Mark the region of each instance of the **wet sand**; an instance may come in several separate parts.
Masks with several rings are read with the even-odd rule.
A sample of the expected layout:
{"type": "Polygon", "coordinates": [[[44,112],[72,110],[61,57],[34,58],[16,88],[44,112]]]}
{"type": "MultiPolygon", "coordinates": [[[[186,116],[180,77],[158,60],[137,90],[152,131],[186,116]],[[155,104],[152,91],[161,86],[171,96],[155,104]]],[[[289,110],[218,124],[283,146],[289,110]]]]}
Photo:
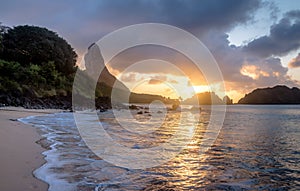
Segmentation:
{"type": "Polygon", "coordinates": [[[0,167],[0,190],[15,191],[43,191],[48,189],[48,185],[45,183],[37,179],[33,175],[33,171],[44,163],[43,155],[41,154],[44,150],[41,146],[35,143],[37,141],[41,138],[34,127],[22,123],[16,120],[16,119],[29,116],[40,115],[50,113],[59,112],[59,110],[26,110],[22,108],[12,107],[6,107],[4,108],[0,108],[0,167]]]}

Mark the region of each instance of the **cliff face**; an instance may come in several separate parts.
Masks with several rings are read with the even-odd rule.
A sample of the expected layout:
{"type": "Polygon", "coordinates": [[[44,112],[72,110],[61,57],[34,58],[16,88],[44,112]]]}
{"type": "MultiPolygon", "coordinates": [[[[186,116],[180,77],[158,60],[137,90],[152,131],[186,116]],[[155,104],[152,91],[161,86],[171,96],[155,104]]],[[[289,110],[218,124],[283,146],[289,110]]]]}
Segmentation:
{"type": "Polygon", "coordinates": [[[129,90],[123,83],[118,80],[109,72],[104,63],[104,61],[101,52],[99,48],[96,44],[92,44],[89,48],[87,53],[84,58],[85,62],[86,71],[84,71],[89,77],[90,78],[99,83],[103,83],[109,87],[114,87],[121,90],[129,92],[129,90]],[[100,75],[99,77],[99,71],[102,71],[100,75]]]}
{"type": "Polygon", "coordinates": [[[177,100],[165,98],[165,97],[158,95],[140,94],[131,92],[125,85],[114,76],[110,73],[106,66],[105,66],[101,51],[97,45],[93,44],[89,48],[88,52],[85,56],[85,66],[87,70],[83,72],[82,79],[81,77],[82,84],[80,84],[81,88],[81,92],[87,91],[94,87],[89,87],[89,80],[93,79],[93,80],[97,82],[96,95],[102,97],[109,97],[112,102],[125,103],[151,103],[152,101],[159,100],[163,102],[172,104],[177,102],[177,100]],[[102,70],[101,74],[97,73],[102,70]],[[111,93],[114,89],[114,94],[111,93]],[[88,88],[87,90],[84,89],[88,88]]]}
{"type": "Polygon", "coordinates": [[[284,86],[276,86],[272,88],[269,88],[257,89],[250,93],[245,95],[245,97],[239,100],[238,104],[300,104],[300,89],[296,88],[297,87],[291,88],[284,86]]]}

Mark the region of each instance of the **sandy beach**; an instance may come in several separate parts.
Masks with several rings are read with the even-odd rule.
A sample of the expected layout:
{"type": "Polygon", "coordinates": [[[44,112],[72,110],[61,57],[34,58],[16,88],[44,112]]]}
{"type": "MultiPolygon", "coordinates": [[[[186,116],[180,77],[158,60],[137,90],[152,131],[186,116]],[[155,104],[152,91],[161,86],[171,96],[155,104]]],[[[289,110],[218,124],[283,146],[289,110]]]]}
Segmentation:
{"type": "Polygon", "coordinates": [[[12,107],[6,107],[4,108],[0,108],[0,153],[1,151],[0,160],[0,190],[7,191],[40,191],[47,190],[48,186],[47,184],[37,179],[33,175],[33,171],[44,163],[43,155],[41,153],[45,150],[35,142],[41,138],[34,127],[22,123],[16,120],[16,119],[30,116],[41,115],[49,113],[59,112],[59,110],[27,110],[22,108],[12,107]]]}

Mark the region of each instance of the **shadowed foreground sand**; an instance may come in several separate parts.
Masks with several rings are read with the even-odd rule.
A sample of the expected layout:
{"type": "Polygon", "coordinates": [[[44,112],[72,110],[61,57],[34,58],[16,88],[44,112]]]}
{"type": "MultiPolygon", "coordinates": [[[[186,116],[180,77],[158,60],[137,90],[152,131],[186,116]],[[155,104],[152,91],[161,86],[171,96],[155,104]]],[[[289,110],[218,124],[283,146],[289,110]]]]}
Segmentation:
{"type": "Polygon", "coordinates": [[[48,186],[47,184],[37,179],[33,175],[33,171],[44,163],[43,155],[40,153],[45,150],[35,142],[41,138],[34,127],[13,120],[27,116],[40,115],[48,113],[60,112],[57,110],[26,110],[22,108],[10,107],[5,108],[0,108],[0,170],[0,191],[42,191],[47,190],[48,186]]]}

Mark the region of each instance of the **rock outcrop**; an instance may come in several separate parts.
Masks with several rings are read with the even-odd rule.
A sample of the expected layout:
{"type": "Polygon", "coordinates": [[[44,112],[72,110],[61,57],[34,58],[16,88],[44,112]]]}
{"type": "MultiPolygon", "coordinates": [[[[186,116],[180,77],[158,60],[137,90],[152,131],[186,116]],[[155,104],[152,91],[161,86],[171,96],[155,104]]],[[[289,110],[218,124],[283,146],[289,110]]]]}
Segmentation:
{"type": "Polygon", "coordinates": [[[213,105],[211,104],[219,105],[228,104],[232,104],[232,100],[227,96],[224,97],[223,100],[217,95],[213,92],[202,92],[204,93],[199,93],[190,98],[187,99],[183,101],[184,104],[193,105],[198,105],[196,104],[203,105],[213,105]]]}

